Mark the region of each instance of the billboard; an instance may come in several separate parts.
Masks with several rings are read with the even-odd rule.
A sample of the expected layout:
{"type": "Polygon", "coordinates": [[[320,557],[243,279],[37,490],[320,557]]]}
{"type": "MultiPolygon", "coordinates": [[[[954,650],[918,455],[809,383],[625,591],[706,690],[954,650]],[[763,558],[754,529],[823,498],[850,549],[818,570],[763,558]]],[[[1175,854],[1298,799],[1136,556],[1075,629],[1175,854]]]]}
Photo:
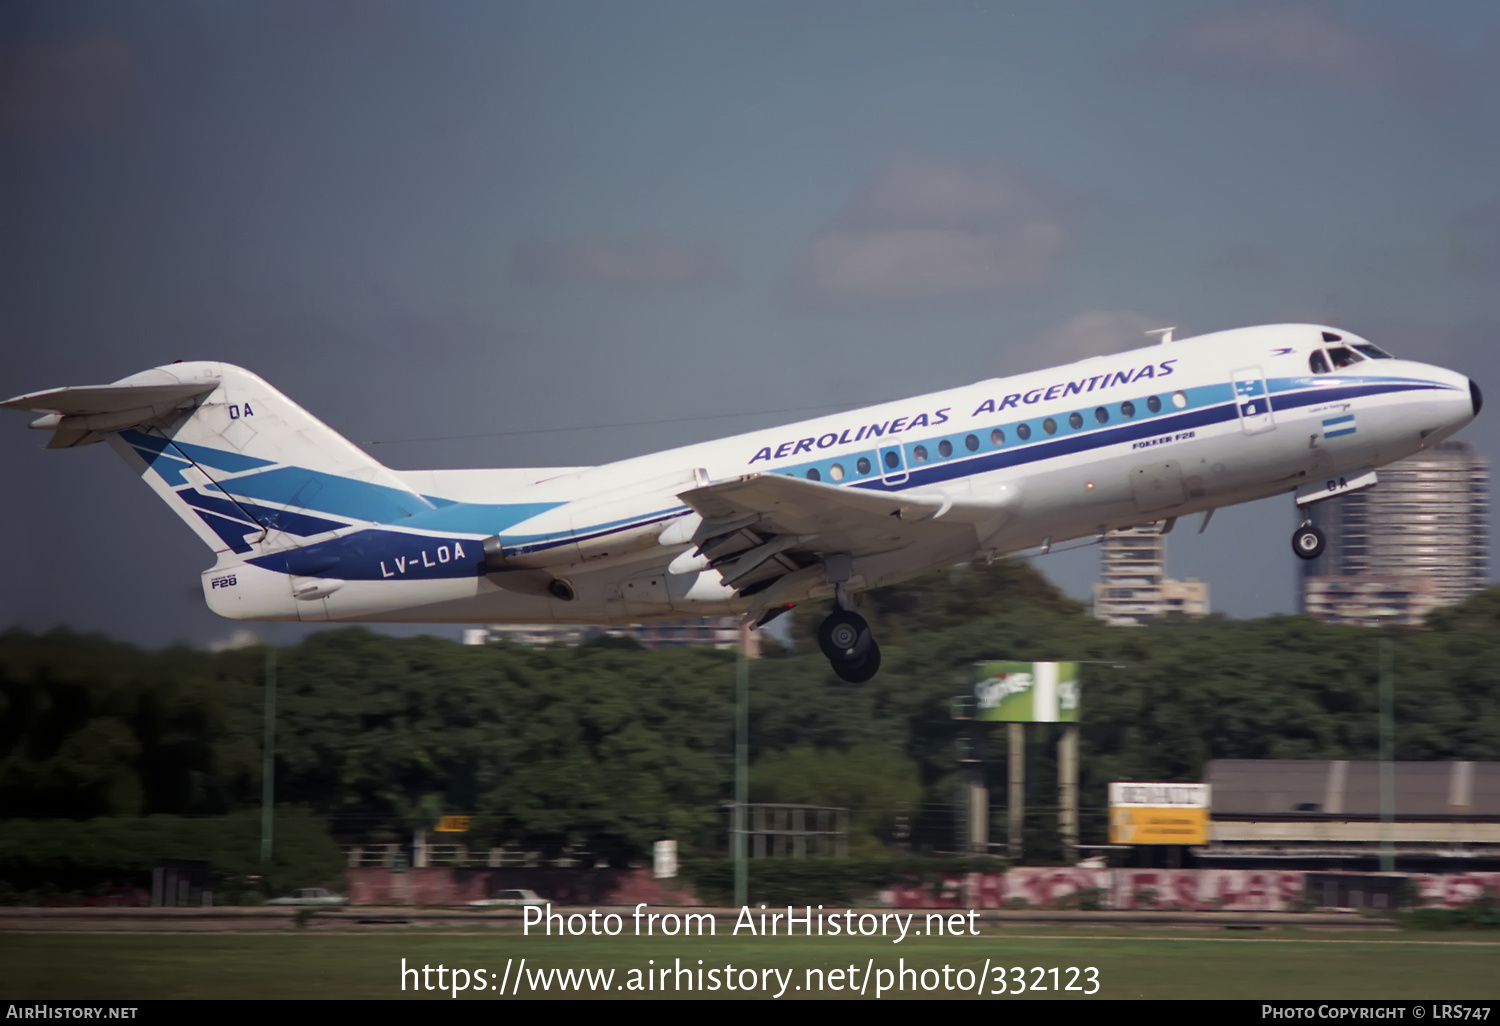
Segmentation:
{"type": "Polygon", "coordinates": [[[974,686],[975,719],[1000,722],[1075,723],[1079,721],[1080,692],[1078,663],[1062,662],[1001,662],[982,662],[975,665],[977,682],[974,686]]]}
{"type": "Polygon", "coordinates": [[[1210,785],[1200,783],[1162,783],[1112,782],[1109,787],[1110,825],[1110,843],[1138,845],[1160,844],[1199,845],[1208,843],[1211,800],[1210,785]]]}

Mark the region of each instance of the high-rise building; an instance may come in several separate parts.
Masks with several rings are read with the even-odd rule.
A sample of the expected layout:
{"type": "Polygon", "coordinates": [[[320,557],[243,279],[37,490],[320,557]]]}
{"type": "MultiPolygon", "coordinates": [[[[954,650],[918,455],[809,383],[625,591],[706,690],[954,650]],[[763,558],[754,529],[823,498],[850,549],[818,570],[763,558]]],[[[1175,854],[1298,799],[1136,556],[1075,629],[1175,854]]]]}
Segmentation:
{"type": "Polygon", "coordinates": [[[1380,470],[1378,485],[1368,490],[1314,504],[1310,509],[1312,521],[1328,539],[1323,555],[1302,565],[1301,610],[1326,621],[1370,625],[1385,623],[1418,624],[1430,609],[1456,603],[1488,585],[1488,464],[1471,443],[1450,440],[1380,470]]]}
{"type": "Polygon", "coordinates": [[[1157,523],[1107,534],[1101,542],[1101,581],[1094,585],[1094,616],[1115,625],[1130,625],[1174,613],[1199,616],[1209,613],[1207,585],[1196,580],[1176,581],[1166,577],[1166,539],[1157,523]]]}

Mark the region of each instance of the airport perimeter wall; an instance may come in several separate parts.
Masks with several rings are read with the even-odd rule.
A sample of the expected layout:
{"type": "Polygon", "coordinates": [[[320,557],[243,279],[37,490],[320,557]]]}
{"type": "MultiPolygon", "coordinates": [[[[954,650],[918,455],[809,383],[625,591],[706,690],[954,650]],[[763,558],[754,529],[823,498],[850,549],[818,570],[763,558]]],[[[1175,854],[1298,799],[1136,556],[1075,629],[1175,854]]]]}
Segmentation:
{"type": "MultiPolygon", "coordinates": [[[[1093,869],[1074,867],[1019,867],[1003,873],[969,874],[935,894],[933,889],[892,889],[881,894],[886,903],[899,906],[980,908],[1088,906],[1116,909],[1176,909],[1192,911],[1294,911],[1307,907],[1306,871],[1225,870],[1093,869]]],[[[1500,893],[1500,873],[1434,874],[1400,874],[1415,883],[1425,905],[1458,907],[1480,898],[1487,887],[1500,893]]],[[[1340,876],[1378,878],[1383,875],[1351,873],[1340,876]]]]}
{"type": "Polygon", "coordinates": [[[454,906],[491,897],[503,889],[529,889],[558,905],[583,906],[633,905],[642,902],[652,905],[686,906],[703,904],[687,889],[679,889],[677,880],[657,881],[651,869],[505,869],[434,867],[399,870],[376,867],[348,869],[348,896],[354,905],[413,905],[454,906]]]}
{"type": "MultiPolygon", "coordinates": [[[[1257,911],[1295,911],[1306,908],[1306,871],[1223,870],[1095,869],[1072,867],[1019,867],[1000,873],[969,873],[932,880],[924,885],[886,888],[874,896],[881,905],[916,908],[1074,908],[1257,911]]],[[[440,867],[398,871],[382,868],[349,869],[349,897],[355,905],[460,905],[511,888],[528,888],[554,904],[570,906],[632,906],[640,902],[656,906],[702,906],[685,881],[655,879],[651,870],[505,870],[440,867]]],[[[1500,894],[1500,872],[1448,874],[1398,874],[1414,881],[1426,905],[1455,908],[1476,900],[1489,888],[1500,894]]],[[[1379,874],[1341,874],[1355,879],[1379,874]]]]}

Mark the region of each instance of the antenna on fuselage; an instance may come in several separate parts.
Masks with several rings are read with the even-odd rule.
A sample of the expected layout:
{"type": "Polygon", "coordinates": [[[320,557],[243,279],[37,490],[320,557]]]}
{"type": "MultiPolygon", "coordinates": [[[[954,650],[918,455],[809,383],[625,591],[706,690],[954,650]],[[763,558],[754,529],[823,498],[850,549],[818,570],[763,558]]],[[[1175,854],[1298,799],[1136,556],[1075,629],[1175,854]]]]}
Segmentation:
{"type": "Polygon", "coordinates": [[[1154,335],[1160,335],[1159,341],[1162,345],[1173,341],[1174,326],[1146,331],[1145,334],[1149,336],[1154,335]]]}

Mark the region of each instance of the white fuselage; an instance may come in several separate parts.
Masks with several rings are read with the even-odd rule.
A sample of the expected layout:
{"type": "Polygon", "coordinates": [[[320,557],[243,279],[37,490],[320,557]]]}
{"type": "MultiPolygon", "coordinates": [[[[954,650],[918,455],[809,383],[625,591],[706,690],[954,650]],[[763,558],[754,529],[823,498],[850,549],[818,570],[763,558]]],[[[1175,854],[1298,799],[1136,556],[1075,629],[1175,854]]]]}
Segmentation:
{"type": "MultiPolygon", "coordinates": [[[[1464,375],[1399,359],[1372,359],[1317,373],[1311,354],[1334,345],[1317,325],[1279,325],[1218,333],[953,389],[556,475],[526,484],[523,471],[410,473],[400,476],[455,503],[493,503],[503,477],[505,505],[525,509],[525,518],[497,530],[383,524],[380,543],[351,549],[368,567],[352,575],[347,553],[338,580],[320,585],[316,566],[293,578],[303,597],[287,598],[286,575],[226,553],[203,578],[211,606],[228,617],[344,621],[609,623],[753,612],[758,600],[725,587],[720,572],[692,559],[694,514],[677,496],[694,487],[754,474],[784,474],[846,488],[907,495],[931,501],[958,529],[917,538],[893,529],[888,548],[855,554],[846,578],[851,587],[874,588],[933,568],[1295,491],[1323,478],[1391,463],[1449,436],[1473,418],[1477,402],[1464,375]],[[472,557],[490,534],[499,536],[508,566],[566,580],[571,599],[497,583],[496,575],[441,576],[443,565],[472,557]],[[235,588],[212,586],[234,573],[235,588]]],[[[833,594],[828,580],[805,575],[796,600],[833,594]]],[[[1344,346],[1364,341],[1339,331],[1344,346]]]]}

